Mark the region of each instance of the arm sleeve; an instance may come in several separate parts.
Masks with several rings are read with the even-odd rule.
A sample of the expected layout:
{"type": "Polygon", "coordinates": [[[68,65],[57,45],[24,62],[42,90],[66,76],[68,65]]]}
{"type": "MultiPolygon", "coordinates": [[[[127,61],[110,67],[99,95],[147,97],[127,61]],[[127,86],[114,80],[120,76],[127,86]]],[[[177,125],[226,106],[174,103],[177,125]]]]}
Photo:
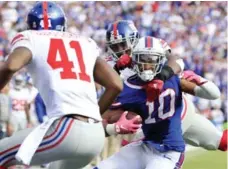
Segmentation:
{"type": "Polygon", "coordinates": [[[196,86],[194,89],[195,96],[196,96],[207,99],[212,100],[218,99],[219,98],[221,94],[219,89],[213,82],[209,81],[207,81],[207,82],[203,84],[200,86],[196,86]]]}

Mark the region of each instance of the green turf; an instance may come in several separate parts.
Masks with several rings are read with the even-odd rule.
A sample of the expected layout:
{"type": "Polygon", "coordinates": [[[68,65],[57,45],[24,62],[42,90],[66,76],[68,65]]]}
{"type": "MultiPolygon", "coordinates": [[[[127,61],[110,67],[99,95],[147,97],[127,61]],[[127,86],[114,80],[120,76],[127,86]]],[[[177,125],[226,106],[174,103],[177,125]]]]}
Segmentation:
{"type": "Polygon", "coordinates": [[[224,130],[227,129],[228,129],[228,122],[224,123],[223,126],[224,130]]]}
{"type": "Polygon", "coordinates": [[[184,161],[183,169],[227,169],[227,153],[223,152],[215,151],[207,151],[199,149],[200,150],[198,150],[186,153],[185,163],[184,161]]]}

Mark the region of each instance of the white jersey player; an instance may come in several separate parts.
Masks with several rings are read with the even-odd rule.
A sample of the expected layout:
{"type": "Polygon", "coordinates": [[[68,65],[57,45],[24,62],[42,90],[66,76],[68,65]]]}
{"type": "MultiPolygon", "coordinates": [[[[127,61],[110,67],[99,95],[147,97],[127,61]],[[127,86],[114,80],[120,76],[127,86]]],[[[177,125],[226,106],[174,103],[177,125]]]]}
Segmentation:
{"type": "Polygon", "coordinates": [[[7,127],[9,131],[7,133],[10,135],[16,131],[24,129],[31,124],[30,116],[28,106],[29,96],[27,90],[24,88],[23,83],[23,79],[22,75],[16,75],[14,80],[14,84],[12,89],[10,90],[9,94],[11,101],[11,111],[9,116],[8,127],[7,127]]]}
{"type": "Polygon", "coordinates": [[[27,129],[17,132],[10,137],[0,140],[0,168],[6,168],[16,164],[35,165],[57,161],[54,165],[50,165],[50,169],[73,169],[80,168],[86,165],[102,150],[104,143],[104,130],[101,121],[101,115],[111,104],[122,89],[123,85],[118,75],[108,66],[106,62],[99,57],[100,51],[96,44],[92,39],[65,32],[65,15],[63,11],[59,6],[52,2],[37,2],[29,13],[27,18],[28,28],[30,30],[19,33],[14,37],[11,43],[12,47],[8,58],[0,67],[0,89],[2,89],[16,71],[26,66],[34,82],[34,86],[38,89],[43,99],[47,109],[48,120],[35,128],[27,129]],[[97,102],[95,86],[95,81],[106,87],[106,89],[99,102],[97,102]]]}
{"type": "MultiPolygon", "coordinates": [[[[112,55],[106,59],[114,68],[118,72],[120,73],[121,78],[125,79],[129,77],[128,75],[133,75],[134,71],[130,69],[131,65],[131,60],[129,56],[137,41],[138,37],[138,33],[132,21],[119,21],[111,24],[108,29],[106,34],[108,49],[112,55]],[[131,28],[134,27],[134,29],[131,28]]],[[[227,151],[227,130],[222,132],[217,130],[209,120],[203,117],[196,113],[196,109],[193,105],[192,101],[187,98],[186,105],[188,108],[187,114],[185,118],[183,118],[182,125],[185,140],[190,144],[195,146],[199,146],[204,148],[208,150],[218,150],[227,151]]],[[[199,96],[208,99],[216,99],[220,96],[220,92],[217,86],[213,82],[209,82],[200,87],[199,87],[197,92],[199,96]]],[[[167,52],[166,54],[170,64],[175,73],[181,73],[184,69],[184,63],[182,59],[176,59],[171,56],[171,49],[168,44],[164,41],[160,39],[163,46],[167,52]],[[179,66],[180,69],[174,68],[173,62],[176,62],[179,66]]],[[[155,42],[147,42],[152,45],[155,42]]],[[[193,73],[191,77],[197,77],[193,73]]],[[[161,76],[163,80],[163,75],[161,76]]],[[[164,72],[159,73],[163,74],[164,72]]]]}

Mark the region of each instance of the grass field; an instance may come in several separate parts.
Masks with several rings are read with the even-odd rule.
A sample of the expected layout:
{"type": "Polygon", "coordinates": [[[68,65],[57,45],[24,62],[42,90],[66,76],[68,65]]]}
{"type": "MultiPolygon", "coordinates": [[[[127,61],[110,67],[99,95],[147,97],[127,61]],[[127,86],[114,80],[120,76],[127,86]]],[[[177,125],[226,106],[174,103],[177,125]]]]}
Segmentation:
{"type": "Polygon", "coordinates": [[[187,152],[186,155],[185,161],[183,167],[183,169],[227,169],[227,153],[223,152],[215,151],[207,151],[200,149],[199,150],[187,152]]]}

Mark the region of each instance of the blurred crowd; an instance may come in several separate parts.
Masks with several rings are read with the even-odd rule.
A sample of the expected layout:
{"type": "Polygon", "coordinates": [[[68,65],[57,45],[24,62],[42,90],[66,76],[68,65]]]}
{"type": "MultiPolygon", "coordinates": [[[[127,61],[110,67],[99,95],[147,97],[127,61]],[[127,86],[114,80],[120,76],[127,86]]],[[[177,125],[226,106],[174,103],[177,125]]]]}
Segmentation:
{"type": "MultiPolygon", "coordinates": [[[[226,120],[227,112],[227,18],[227,2],[192,2],[188,1],[182,2],[140,2],[119,1],[117,2],[88,2],[58,2],[65,10],[67,17],[67,30],[74,33],[79,33],[83,35],[92,37],[102,48],[104,55],[106,54],[105,39],[106,30],[109,23],[121,19],[129,19],[133,21],[138,29],[141,36],[149,35],[164,39],[171,46],[173,54],[183,58],[186,64],[185,68],[193,70],[198,74],[216,83],[220,89],[222,94],[221,99],[214,101],[210,101],[193,97],[193,100],[201,113],[212,120],[216,124],[221,123],[226,120]]],[[[0,1],[0,61],[9,53],[10,41],[16,33],[26,29],[26,15],[34,2],[8,2],[0,1]]],[[[24,68],[20,72],[26,84],[28,82],[29,76],[24,68]]],[[[12,81],[11,88],[15,85],[12,81]]]]}

